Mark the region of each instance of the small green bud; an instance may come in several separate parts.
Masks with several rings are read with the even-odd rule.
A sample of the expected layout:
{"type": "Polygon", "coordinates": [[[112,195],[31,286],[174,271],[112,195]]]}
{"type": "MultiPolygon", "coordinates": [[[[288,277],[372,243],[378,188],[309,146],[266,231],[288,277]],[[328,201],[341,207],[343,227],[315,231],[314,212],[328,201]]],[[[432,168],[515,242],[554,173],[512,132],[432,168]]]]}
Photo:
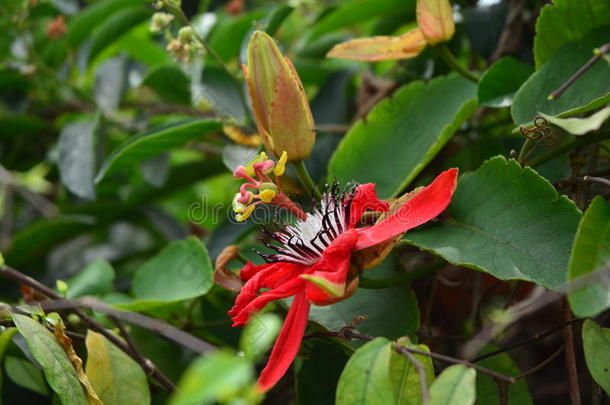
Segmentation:
{"type": "Polygon", "coordinates": [[[161,12],[157,12],[152,16],[151,20],[150,31],[155,33],[163,31],[168,28],[169,25],[174,18],[172,14],[161,12]]]}
{"type": "Polygon", "coordinates": [[[193,49],[198,49],[202,47],[193,28],[189,26],[181,28],[178,33],[178,40],[184,44],[184,45],[193,49]]]}

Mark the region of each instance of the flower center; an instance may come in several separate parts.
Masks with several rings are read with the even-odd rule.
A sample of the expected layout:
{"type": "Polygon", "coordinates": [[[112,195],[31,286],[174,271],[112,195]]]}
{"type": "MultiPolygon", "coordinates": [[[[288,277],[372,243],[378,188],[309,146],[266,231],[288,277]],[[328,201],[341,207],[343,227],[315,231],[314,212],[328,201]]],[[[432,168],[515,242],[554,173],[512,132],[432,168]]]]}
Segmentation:
{"type": "Polygon", "coordinates": [[[314,208],[312,213],[308,213],[306,219],[299,219],[292,225],[287,224],[277,231],[264,230],[271,238],[280,244],[264,242],[266,246],[276,251],[276,254],[266,254],[259,252],[257,253],[268,262],[289,262],[307,265],[312,265],[320,259],[324,251],[331,243],[335,239],[347,229],[350,215],[350,207],[355,194],[355,188],[353,184],[348,184],[344,191],[340,192],[337,181],[325,191],[319,204],[314,208]]]}

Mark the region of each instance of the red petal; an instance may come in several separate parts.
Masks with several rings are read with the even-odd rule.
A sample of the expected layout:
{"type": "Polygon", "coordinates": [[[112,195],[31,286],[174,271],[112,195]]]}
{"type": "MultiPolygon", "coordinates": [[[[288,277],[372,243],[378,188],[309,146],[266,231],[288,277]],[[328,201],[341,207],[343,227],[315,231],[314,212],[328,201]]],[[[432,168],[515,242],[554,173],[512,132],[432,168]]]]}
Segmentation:
{"type": "Polygon", "coordinates": [[[375,184],[371,183],[368,183],[357,186],[354,197],[353,198],[350,207],[349,227],[354,227],[359,221],[366,210],[381,211],[389,211],[389,204],[378,199],[375,189],[375,184]]]}
{"type": "Polygon", "coordinates": [[[251,314],[263,308],[268,303],[272,301],[288,297],[294,295],[303,290],[305,281],[295,275],[293,278],[285,282],[276,288],[262,293],[251,300],[244,305],[237,306],[237,302],[229,312],[233,320],[233,326],[239,326],[245,324],[250,318],[251,314]]]}
{"type": "Polygon", "coordinates": [[[323,283],[318,283],[308,280],[306,286],[307,298],[315,304],[326,302],[329,298],[336,298],[342,296],[345,290],[346,279],[350,263],[351,253],[358,239],[358,232],[354,229],[350,229],[337,237],[325,250],[321,259],[307,270],[307,274],[300,277],[313,277],[322,279],[323,283]],[[330,288],[325,289],[320,286],[326,283],[330,288]],[[330,290],[336,290],[333,294],[330,290]]]}
{"type": "Polygon", "coordinates": [[[423,189],[416,195],[393,214],[384,220],[372,226],[364,228],[358,229],[359,239],[354,250],[358,250],[375,245],[426,222],[437,216],[450,204],[452,196],[455,191],[458,171],[455,167],[442,173],[428,186],[423,189]]]}
{"type": "Polygon", "coordinates": [[[265,392],[275,385],[285,373],[296,356],[306,328],[310,305],[307,299],[304,291],[297,294],[294,299],[279,335],[272,350],[269,360],[267,364],[261,373],[257,382],[259,392],[265,392]]]}
{"type": "Polygon", "coordinates": [[[259,272],[264,270],[272,266],[278,265],[278,263],[271,263],[260,265],[254,265],[252,262],[248,261],[245,266],[241,269],[239,273],[240,277],[243,281],[247,281],[259,272]]]}
{"type": "Polygon", "coordinates": [[[256,268],[257,273],[247,274],[250,278],[242,288],[235,301],[233,308],[229,311],[229,315],[236,316],[242,312],[252,301],[256,299],[261,288],[268,288],[273,289],[294,278],[304,271],[305,266],[292,263],[285,263],[281,262],[258,266],[253,266],[249,261],[244,268],[245,270],[256,268]]]}

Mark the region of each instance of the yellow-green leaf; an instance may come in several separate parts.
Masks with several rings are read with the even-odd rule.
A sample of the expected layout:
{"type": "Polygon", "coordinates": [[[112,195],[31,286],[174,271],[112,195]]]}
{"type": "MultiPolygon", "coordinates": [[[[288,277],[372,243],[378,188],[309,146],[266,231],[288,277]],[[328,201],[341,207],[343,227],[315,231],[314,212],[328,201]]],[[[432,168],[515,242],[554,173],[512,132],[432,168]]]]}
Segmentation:
{"type": "Polygon", "coordinates": [[[126,354],[107,340],[103,335],[89,330],[86,339],[87,354],[88,354],[85,372],[91,384],[105,405],[145,405],[150,404],[150,394],[146,375],[137,363],[126,354]]]}

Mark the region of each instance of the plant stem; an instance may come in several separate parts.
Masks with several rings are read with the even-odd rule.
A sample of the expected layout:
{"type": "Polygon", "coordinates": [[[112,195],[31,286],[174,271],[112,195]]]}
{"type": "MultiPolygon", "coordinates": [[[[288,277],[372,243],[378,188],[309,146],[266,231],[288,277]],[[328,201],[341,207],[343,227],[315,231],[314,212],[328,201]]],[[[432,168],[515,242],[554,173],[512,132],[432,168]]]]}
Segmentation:
{"type": "Polygon", "coordinates": [[[552,362],[554,360],[564,351],[566,345],[562,345],[559,349],[554,352],[551,356],[540,363],[529,370],[515,377],[516,381],[524,378],[536,372],[552,362]]]}
{"type": "MultiPolygon", "coordinates": [[[[571,403],[573,405],[581,405],[581,401],[578,378],[578,372],[576,362],[576,356],[574,346],[574,335],[572,326],[571,324],[564,329],[565,353],[565,359],[567,371],[571,403]]],[[[566,321],[569,321],[573,319],[572,313],[568,301],[566,297],[563,298],[564,316],[566,321]]]]}
{"type": "Polygon", "coordinates": [[[606,53],[610,52],[610,43],[608,43],[595,50],[595,55],[572,75],[561,87],[549,94],[548,99],[550,100],[557,99],[575,82],[582,76],[598,61],[604,57],[606,53]]]}
{"type": "Polygon", "coordinates": [[[574,140],[535,158],[526,164],[528,166],[535,167],[547,162],[548,161],[572,150],[601,141],[606,139],[610,139],[610,131],[605,131],[583,136],[579,136],[574,140]]]}
{"type": "Polygon", "coordinates": [[[294,167],[296,171],[298,177],[300,181],[304,187],[310,195],[318,200],[321,200],[322,196],[320,192],[317,188],[310,176],[308,171],[302,159],[297,161],[293,162],[294,167]]]}
{"type": "MultiPolygon", "coordinates": [[[[395,350],[399,353],[404,355],[405,352],[424,356],[447,363],[454,364],[461,364],[467,367],[473,368],[482,373],[511,384],[517,383],[514,377],[508,376],[470,362],[466,360],[452,357],[437,353],[424,351],[403,346],[396,342],[395,346],[395,350]]],[[[346,327],[337,332],[321,332],[305,336],[306,339],[320,337],[335,337],[348,340],[353,339],[357,339],[366,341],[370,341],[376,338],[376,336],[365,335],[354,331],[349,327],[346,327]]]]}
{"type": "Polygon", "coordinates": [[[587,182],[596,183],[608,186],[610,186],[610,180],[604,178],[591,176],[585,175],[583,178],[583,180],[587,182]]]}
{"type": "Polygon", "coordinates": [[[445,44],[440,44],[433,47],[437,53],[449,67],[469,80],[473,81],[474,83],[478,83],[480,79],[477,75],[462,65],[460,63],[449,49],[445,44]]]}
{"type": "MultiPolygon", "coordinates": [[[[194,34],[197,39],[202,45],[206,51],[218,64],[237,84],[241,84],[241,78],[230,70],[223,59],[220,56],[214,49],[210,47],[206,40],[199,35],[188,18],[184,13],[181,7],[177,6],[172,8],[182,23],[192,28],[194,34]]],[[[249,109],[249,106],[241,89],[239,92],[241,102],[244,109],[244,115],[249,122],[250,118],[248,113],[249,109]]]]}
{"type": "Polygon", "coordinates": [[[534,341],[538,341],[554,333],[564,329],[566,327],[576,322],[582,321],[582,319],[572,319],[541,333],[538,333],[531,337],[526,339],[506,346],[471,359],[471,362],[475,363],[483,360],[487,358],[495,356],[499,354],[504,353],[518,347],[525,345],[534,341]]]}
{"type": "Polygon", "coordinates": [[[387,279],[374,279],[366,278],[361,276],[359,280],[359,287],[367,289],[382,289],[408,283],[420,277],[431,273],[443,267],[446,263],[441,261],[418,269],[399,276],[387,279]]]}

